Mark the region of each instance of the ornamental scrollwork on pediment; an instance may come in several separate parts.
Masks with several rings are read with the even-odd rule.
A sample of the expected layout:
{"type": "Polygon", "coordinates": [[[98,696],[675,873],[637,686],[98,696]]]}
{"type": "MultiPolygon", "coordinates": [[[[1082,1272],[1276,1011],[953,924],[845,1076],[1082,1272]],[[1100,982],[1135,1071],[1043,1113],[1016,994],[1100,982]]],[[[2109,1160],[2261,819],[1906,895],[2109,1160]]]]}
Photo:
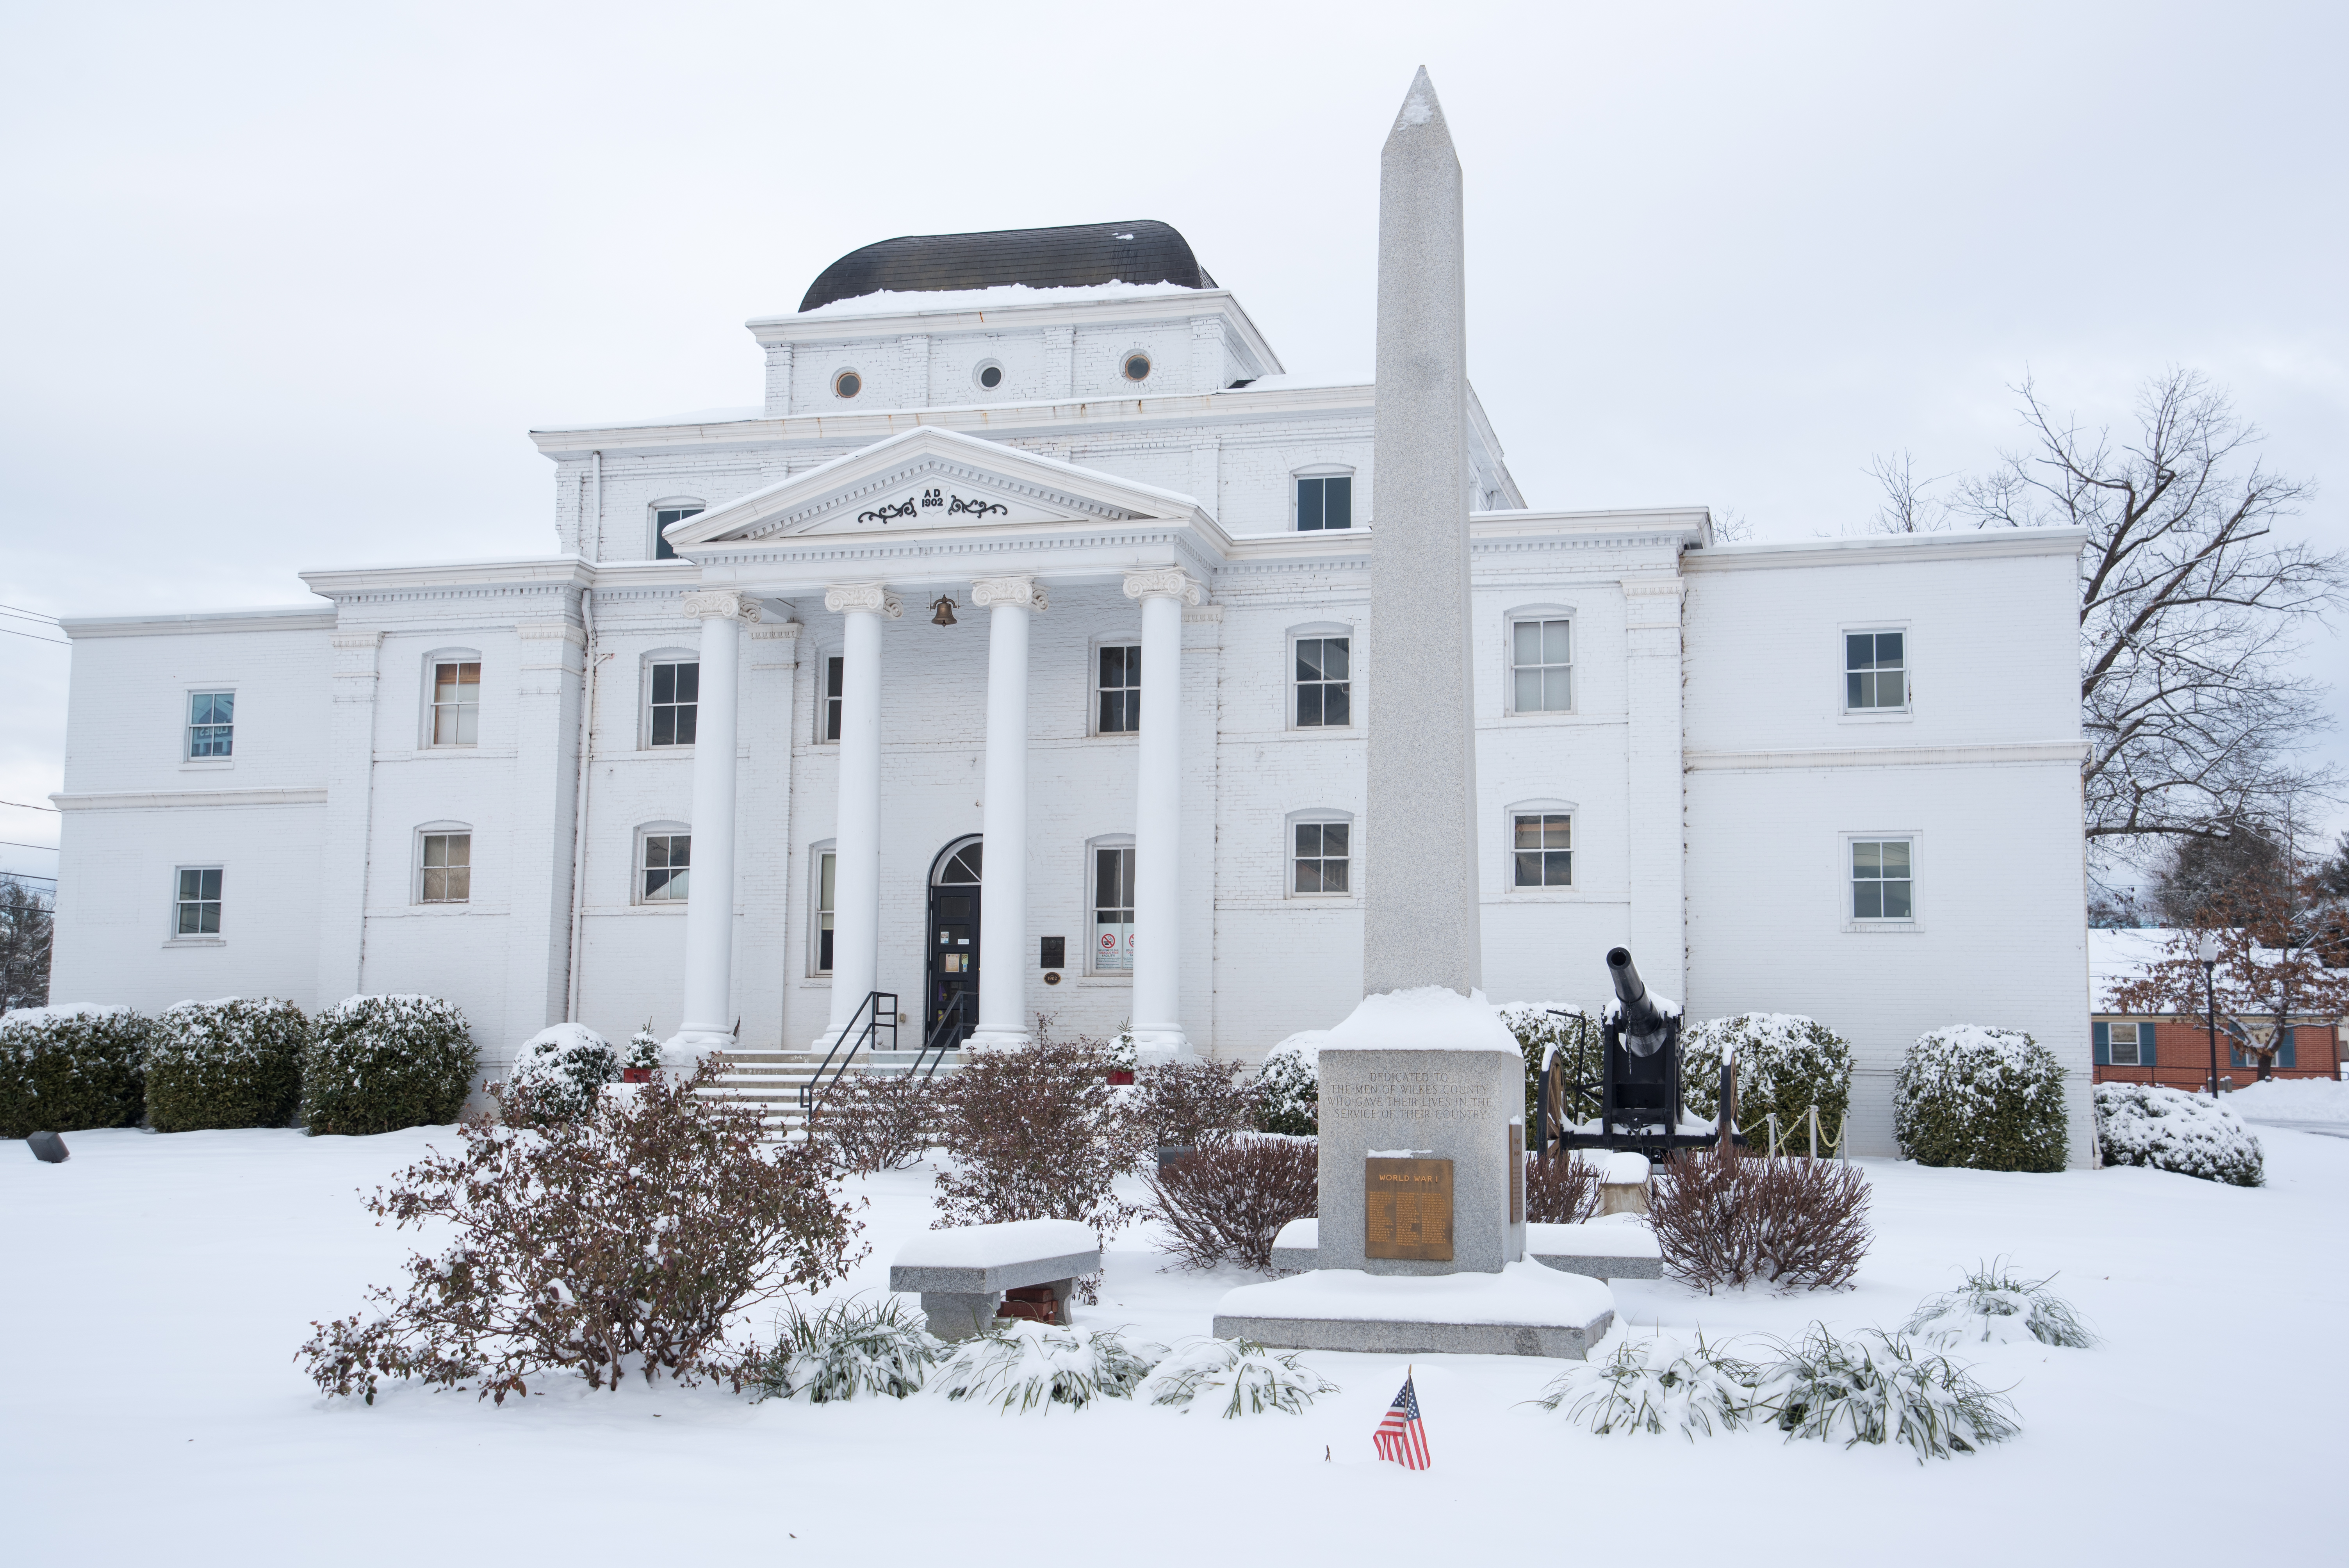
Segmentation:
{"type": "Polygon", "coordinates": [[[933,487],[925,490],[918,498],[883,503],[857,514],[856,522],[885,525],[891,522],[916,518],[923,510],[938,510],[949,517],[960,515],[979,518],[994,515],[1009,516],[1009,508],[1003,503],[990,501],[982,497],[968,498],[933,487]]]}

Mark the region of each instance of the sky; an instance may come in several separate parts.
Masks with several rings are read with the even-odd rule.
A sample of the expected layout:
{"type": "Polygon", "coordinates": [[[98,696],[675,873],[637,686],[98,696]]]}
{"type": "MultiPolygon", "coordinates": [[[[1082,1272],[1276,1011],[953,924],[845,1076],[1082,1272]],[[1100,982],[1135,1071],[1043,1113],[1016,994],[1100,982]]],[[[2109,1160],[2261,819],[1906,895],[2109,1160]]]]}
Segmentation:
{"type": "MultiPolygon", "coordinates": [[[[301,569],[554,552],[552,466],[525,439],[529,428],[757,402],[762,361],[741,322],[788,309],[833,258],[892,235],[1154,218],[1177,226],[1302,379],[1371,378],[1378,150],[1416,66],[1431,70],[1467,174],[1470,372],[1529,503],[1548,509],[1703,503],[1775,541],[1861,530],[1877,504],[1870,459],[1906,450],[1926,476],[1980,470],[2021,439],[2012,387],[2024,377],[2088,425],[2126,425],[2135,387],[2173,365],[2207,374],[2266,432],[2265,461],[2319,487],[2294,527],[2329,548],[2349,547],[2349,215],[2346,7],[2334,4],[1579,5],[43,5],[0,1],[0,595],[1,615],[0,871],[53,872],[57,815],[32,810],[63,783],[68,653],[36,616],[304,603],[301,569]]],[[[2349,639],[2325,629],[2309,645],[2309,672],[2349,691],[2349,639]]]]}

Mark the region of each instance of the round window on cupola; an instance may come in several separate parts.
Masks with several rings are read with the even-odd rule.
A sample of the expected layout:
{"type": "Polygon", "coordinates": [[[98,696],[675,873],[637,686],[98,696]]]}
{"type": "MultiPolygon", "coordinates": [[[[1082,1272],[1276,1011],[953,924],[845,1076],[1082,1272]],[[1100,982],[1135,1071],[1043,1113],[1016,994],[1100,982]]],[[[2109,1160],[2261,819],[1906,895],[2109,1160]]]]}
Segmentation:
{"type": "Polygon", "coordinates": [[[836,397],[844,399],[853,399],[860,394],[863,388],[862,376],[854,369],[843,369],[837,373],[833,381],[833,388],[836,397]]]}
{"type": "Polygon", "coordinates": [[[1123,357],[1121,367],[1123,376],[1128,380],[1139,383],[1146,380],[1151,374],[1153,366],[1151,358],[1147,353],[1136,350],[1130,352],[1123,357]]]}
{"type": "Polygon", "coordinates": [[[999,389],[1004,383],[1005,374],[1003,366],[998,362],[987,359],[975,367],[973,378],[979,389],[991,392],[999,389]]]}

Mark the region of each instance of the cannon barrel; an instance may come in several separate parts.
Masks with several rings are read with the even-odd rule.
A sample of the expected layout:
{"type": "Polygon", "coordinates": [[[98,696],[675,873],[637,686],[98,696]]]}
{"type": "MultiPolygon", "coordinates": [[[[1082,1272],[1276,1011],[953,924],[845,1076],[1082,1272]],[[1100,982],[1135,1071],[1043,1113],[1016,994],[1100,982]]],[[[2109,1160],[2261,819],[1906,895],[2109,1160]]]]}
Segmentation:
{"type": "Polygon", "coordinates": [[[1663,1027],[1664,1016],[1653,1004],[1627,948],[1616,947],[1607,952],[1606,962],[1619,1006],[1626,1034],[1648,1036],[1663,1027]]]}

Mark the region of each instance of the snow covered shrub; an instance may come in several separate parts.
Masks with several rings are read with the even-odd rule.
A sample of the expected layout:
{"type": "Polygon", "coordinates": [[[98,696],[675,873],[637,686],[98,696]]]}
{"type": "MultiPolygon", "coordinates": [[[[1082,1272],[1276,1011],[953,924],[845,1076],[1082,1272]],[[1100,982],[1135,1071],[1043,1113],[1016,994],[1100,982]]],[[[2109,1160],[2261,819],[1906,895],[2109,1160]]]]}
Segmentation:
{"type": "Polygon", "coordinates": [[[1145,1144],[1206,1149],[1226,1143],[1256,1120],[1256,1096],[1252,1088],[1240,1083],[1244,1067],[1238,1062],[1195,1060],[1139,1068],[1129,1110],[1145,1144]]]}
{"type": "Polygon", "coordinates": [[[833,1301],[812,1315],[795,1301],[779,1325],[778,1343],[746,1362],[743,1380],[758,1398],[801,1398],[812,1403],[833,1402],[867,1395],[903,1398],[918,1390],[945,1348],[894,1296],[875,1303],[860,1296],[833,1301]]]}
{"type": "Polygon", "coordinates": [[[1545,1161],[1528,1152],[1526,1158],[1525,1191],[1526,1220],[1534,1222],[1580,1223],[1595,1216],[1599,1203],[1598,1171],[1592,1165],[1562,1150],[1545,1161]]]}
{"type": "Polygon", "coordinates": [[[931,1083],[910,1073],[864,1072],[842,1075],[826,1088],[810,1123],[810,1134],[824,1146],[838,1170],[850,1174],[867,1174],[883,1171],[908,1169],[919,1161],[928,1147],[933,1109],[931,1083]]]}
{"type": "Polygon", "coordinates": [[[151,1022],[124,1007],[68,1006],[12,1010],[0,1018],[0,1136],[18,1139],[38,1130],[60,1131],[137,1125],[143,1113],[143,1064],[151,1022]]]}
{"type": "Polygon", "coordinates": [[[576,1023],[564,1023],[544,1029],[522,1045],[511,1065],[508,1081],[517,1086],[526,1084],[537,1090],[532,1099],[541,1114],[571,1119],[584,1114],[594,1106],[605,1085],[620,1079],[620,1056],[602,1036],[576,1023]]]}
{"type": "Polygon", "coordinates": [[[969,1400],[996,1407],[1001,1412],[1049,1409],[1053,1403],[1079,1408],[1104,1398],[1131,1398],[1164,1353],[1156,1346],[1130,1347],[1115,1331],[1086,1332],[1015,1320],[998,1320],[994,1326],[952,1347],[931,1381],[950,1400],[969,1400]]]}
{"type": "Polygon", "coordinates": [[[1775,1111],[1782,1134],[1804,1122],[1812,1105],[1818,1106],[1822,1140],[1831,1140],[1843,1125],[1848,1107],[1853,1059],[1849,1044],[1816,1020],[1791,1014],[1751,1013],[1698,1023],[1682,1035],[1683,1097],[1690,1113],[1704,1120],[1718,1120],[1721,1068],[1733,1049],[1736,1067],[1737,1122],[1749,1129],[1775,1111]]]}
{"type": "Polygon", "coordinates": [[[1841,1287],[1848,1284],[1870,1246],[1869,1185],[1858,1168],[1845,1162],[1792,1157],[1769,1158],[1709,1148],[1675,1155],[1663,1168],[1651,1190],[1650,1217],[1667,1272],[1703,1290],[1762,1280],[1784,1291],[1841,1287]]]}
{"type": "Polygon", "coordinates": [[[1700,1335],[1692,1346],[1671,1336],[1659,1336],[1619,1343],[1605,1361],[1572,1367],[1551,1384],[1537,1403],[1553,1412],[1564,1406],[1568,1418],[1600,1435],[1618,1431],[1659,1434],[1675,1431],[1690,1439],[1748,1424],[1753,1384],[1759,1371],[1754,1365],[1714,1349],[1700,1335]]]}
{"type": "Polygon", "coordinates": [[[453,1123],[462,1112],[477,1067],[477,1054],[461,1010],[440,998],[419,995],[353,995],[319,1016],[316,1036],[305,1050],[303,1065],[303,1115],[309,1134],[373,1134],[413,1126],[453,1123]]]}
{"type": "Polygon", "coordinates": [[[146,1101],[150,1123],[160,1131],[285,1126],[299,1103],[302,1057],[314,1034],[310,1021],[293,1002],[275,998],[227,998],[211,1002],[183,1002],[167,1009],[154,1020],[145,1059],[146,1101]]]}
{"type": "MultiPolygon", "coordinates": [[[[1564,1057],[1565,1078],[1575,1082],[1599,1080],[1604,1036],[1599,1020],[1579,1006],[1558,1006],[1549,1003],[1515,1003],[1499,1006],[1495,1011],[1517,1041],[1526,1062],[1526,1125],[1529,1130],[1537,1126],[1537,1104],[1543,1068],[1554,1049],[1564,1057]]],[[[1582,1105],[1569,1093],[1568,1114],[1577,1121],[1597,1116],[1597,1105],[1582,1105]]]]}
{"type": "Polygon", "coordinates": [[[2134,1083],[2096,1084],[2094,1094],[2099,1151],[2105,1166],[2138,1165],[2241,1186],[2263,1185],[2263,1149],[2232,1108],[2180,1089],[2134,1083]]]}
{"type": "Polygon", "coordinates": [[[1273,1243],[1284,1224],[1318,1213],[1318,1140],[1244,1135],[1172,1161],[1146,1179],[1152,1202],[1144,1212],[1172,1233],[1171,1251],[1184,1268],[1209,1269],[1228,1259],[1249,1268],[1270,1272],[1273,1243]]]}
{"type": "Polygon", "coordinates": [[[2016,1171],[2054,1171],[2063,1170],[2068,1151],[2062,1063],[2024,1032],[1972,1026],[1956,1026],[1927,1032],[1911,1047],[1896,1078],[1894,1094],[1895,1134],[1903,1150],[1921,1164],[2016,1171]]]}
{"type": "Polygon", "coordinates": [[[1962,1289],[1925,1298],[1900,1331],[1933,1346],[1946,1347],[1963,1343],[2036,1342],[2056,1346],[2085,1347],[2095,1343],[2095,1336],[2069,1303],[2045,1289],[2053,1276],[2031,1281],[2013,1274],[2001,1260],[1979,1265],[1966,1276],[1962,1289]]]}
{"type": "Polygon", "coordinates": [[[1776,1361],[1759,1369],[1753,1393],[1753,1411],[1790,1437],[1878,1445],[1899,1441],[1914,1448],[1918,1460],[1963,1452],[2014,1436],[2019,1430],[2013,1406],[2002,1395],[1982,1387],[1965,1368],[1939,1354],[1920,1355],[1905,1340],[1870,1328],[1848,1341],[1838,1340],[1816,1323],[1798,1344],[1782,1346],[1776,1361]]]}
{"type": "Polygon", "coordinates": [[[1318,1134],[1318,1055],[1319,1044],[1329,1032],[1317,1030],[1292,1035],[1270,1049],[1260,1068],[1256,1084],[1257,1099],[1257,1127],[1262,1131],[1294,1136],[1310,1136],[1318,1134]]]}
{"type": "Polygon", "coordinates": [[[621,1065],[625,1070],[657,1071],[663,1065],[661,1038],[653,1033],[648,1020],[647,1026],[632,1035],[622,1057],[621,1065]]]}
{"type": "Polygon", "coordinates": [[[789,1289],[817,1290],[844,1274],[856,1226],[830,1186],[823,1158],[805,1144],[764,1148],[757,1110],[699,1096],[719,1069],[708,1063],[690,1077],[666,1075],[628,1096],[604,1096],[575,1119],[545,1114],[531,1084],[492,1086],[494,1110],[460,1124],[461,1152],[430,1151],[367,1202],[378,1219],[452,1236],[441,1255],[410,1254],[405,1288],[369,1291],[379,1315],[319,1324],[303,1351],[308,1373],[326,1395],[374,1397],[383,1377],[471,1387],[500,1403],[547,1372],[564,1371],[614,1390],[631,1373],[692,1383],[706,1376],[740,1381],[751,1349],[725,1340],[730,1318],[789,1289]]]}
{"type": "Polygon", "coordinates": [[[1207,1338],[1185,1343],[1159,1363],[1139,1394],[1152,1405],[1173,1407],[1186,1413],[1198,1408],[1216,1408],[1224,1418],[1269,1412],[1299,1414],[1321,1394],[1340,1391],[1337,1386],[1298,1362],[1295,1354],[1274,1351],[1250,1341],[1207,1338]]]}
{"type": "Polygon", "coordinates": [[[1102,1042],[1082,1039],[1065,1043],[1041,1037],[1026,1048],[980,1053],[935,1086],[936,1136],[953,1160],[936,1178],[939,1216],[935,1228],[1048,1218],[1077,1221],[1092,1226],[1105,1239],[1140,1216],[1141,1210],[1116,1198],[1113,1182],[1136,1163],[1136,1130],[1123,1095],[1106,1083],[1110,1057],[1102,1042]]]}

